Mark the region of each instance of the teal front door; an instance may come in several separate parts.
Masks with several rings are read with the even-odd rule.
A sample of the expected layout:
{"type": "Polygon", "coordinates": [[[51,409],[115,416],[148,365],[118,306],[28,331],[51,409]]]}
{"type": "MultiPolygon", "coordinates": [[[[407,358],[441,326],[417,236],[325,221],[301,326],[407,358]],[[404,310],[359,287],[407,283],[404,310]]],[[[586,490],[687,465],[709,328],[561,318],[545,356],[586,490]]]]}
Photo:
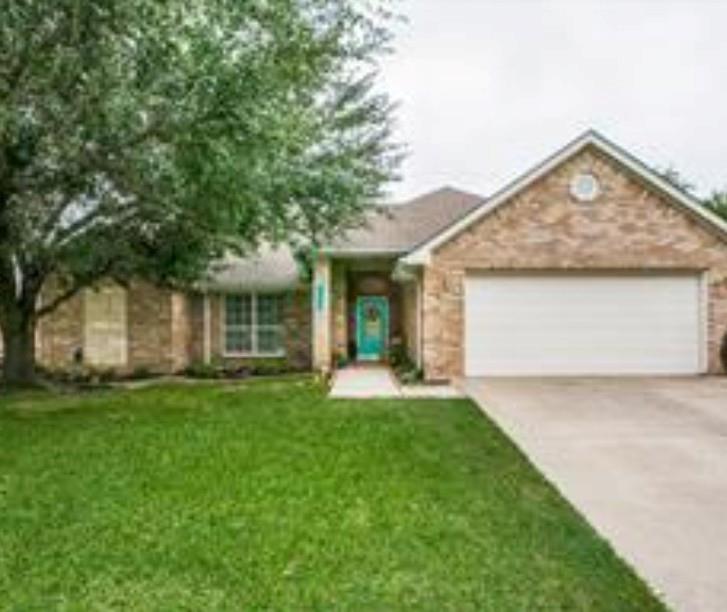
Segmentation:
{"type": "Polygon", "coordinates": [[[356,318],[357,359],[365,361],[375,361],[380,360],[385,356],[388,335],[389,317],[389,305],[386,297],[374,296],[359,297],[357,301],[356,318]]]}

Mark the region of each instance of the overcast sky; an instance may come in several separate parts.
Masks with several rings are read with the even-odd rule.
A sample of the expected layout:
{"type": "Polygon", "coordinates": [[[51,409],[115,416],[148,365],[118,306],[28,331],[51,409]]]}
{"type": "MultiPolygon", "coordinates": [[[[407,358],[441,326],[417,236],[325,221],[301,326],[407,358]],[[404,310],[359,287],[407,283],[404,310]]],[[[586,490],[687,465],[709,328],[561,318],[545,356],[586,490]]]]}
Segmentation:
{"type": "Polygon", "coordinates": [[[411,154],[403,166],[403,181],[392,188],[395,199],[402,199],[447,184],[487,195],[591,126],[652,165],[673,165],[697,185],[699,194],[727,186],[727,0],[402,0],[401,11],[409,21],[397,30],[396,52],[383,63],[382,85],[401,105],[398,111],[398,139],[406,143],[411,154]]]}

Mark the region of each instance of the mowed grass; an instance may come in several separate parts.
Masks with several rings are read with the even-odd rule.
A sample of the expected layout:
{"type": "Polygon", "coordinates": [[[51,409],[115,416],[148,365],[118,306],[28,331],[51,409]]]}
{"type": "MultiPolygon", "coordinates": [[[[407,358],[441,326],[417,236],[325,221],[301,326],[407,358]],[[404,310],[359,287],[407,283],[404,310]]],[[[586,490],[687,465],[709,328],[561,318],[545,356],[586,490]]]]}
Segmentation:
{"type": "Polygon", "coordinates": [[[181,386],[58,397],[25,394],[0,401],[0,608],[19,610],[454,610],[654,610],[662,608],[646,587],[480,412],[468,401],[331,401],[311,379],[300,378],[225,386],[181,386]]]}

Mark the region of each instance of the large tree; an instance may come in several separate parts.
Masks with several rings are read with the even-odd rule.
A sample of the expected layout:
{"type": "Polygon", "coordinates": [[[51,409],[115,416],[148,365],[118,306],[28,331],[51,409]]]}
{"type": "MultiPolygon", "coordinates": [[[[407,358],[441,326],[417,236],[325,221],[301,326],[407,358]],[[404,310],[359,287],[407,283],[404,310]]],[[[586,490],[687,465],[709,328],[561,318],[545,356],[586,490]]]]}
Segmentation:
{"type": "Polygon", "coordinates": [[[315,240],[355,220],[393,175],[399,155],[390,141],[391,104],[372,87],[376,58],[389,41],[387,7],[376,0],[29,0],[0,0],[0,321],[4,344],[4,378],[9,383],[28,383],[34,377],[34,331],[38,320],[82,289],[107,276],[122,280],[144,275],[162,283],[193,280],[226,249],[248,249],[263,240],[315,240]],[[41,303],[39,296],[51,278],[54,292],[41,303]]]}

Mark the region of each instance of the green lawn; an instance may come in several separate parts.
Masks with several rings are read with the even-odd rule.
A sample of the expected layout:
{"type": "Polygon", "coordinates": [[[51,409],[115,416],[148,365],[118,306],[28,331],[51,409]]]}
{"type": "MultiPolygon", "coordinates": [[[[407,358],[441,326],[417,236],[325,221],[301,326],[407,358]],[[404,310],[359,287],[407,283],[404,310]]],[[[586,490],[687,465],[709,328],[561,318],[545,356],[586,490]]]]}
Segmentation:
{"type": "Polygon", "coordinates": [[[262,381],[233,386],[183,386],[72,396],[21,395],[0,400],[0,608],[18,610],[217,610],[518,610],[657,610],[662,605],[481,413],[468,401],[328,401],[321,388],[306,378],[283,381],[262,381]]]}

